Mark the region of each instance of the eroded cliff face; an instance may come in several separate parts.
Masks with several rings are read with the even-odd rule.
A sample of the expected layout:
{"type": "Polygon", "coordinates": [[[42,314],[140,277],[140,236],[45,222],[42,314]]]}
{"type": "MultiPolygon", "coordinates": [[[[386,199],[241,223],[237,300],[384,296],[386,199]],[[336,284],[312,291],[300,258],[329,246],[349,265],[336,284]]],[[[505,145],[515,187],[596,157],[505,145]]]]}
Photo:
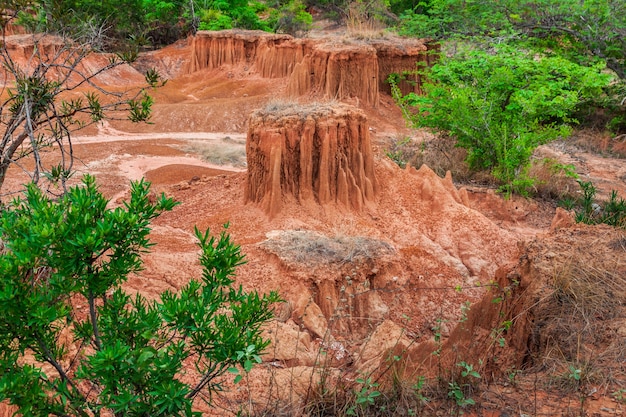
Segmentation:
{"type": "Polygon", "coordinates": [[[273,216],[279,212],[285,198],[292,196],[301,204],[312,202],[320,204],[339,203],[360,211],[366,203],[374,201],[378,185],[374,173],[373,157],[365,115],[357,109],[345,105],[315,104],[287,104],[257,111],[251,115],[246,146],[248,166],[245,201],[259,203],[269,215],[273,216]]]}
{"type": "MultiPolygon", "coordinates": [[[[44,72],[47,79],[65,83],[66,88],[70,85],[73,89],[83,83],[85,88],[89,88],[89,84],[84,82],[84,76],[95,77],[91,80],[102,85],[111,85],[124,86],[145,84],[145,77],[131,66],[125,63],[121,63],[113,68],[103,71],[101,70],[109,65],[113,55],[109,54],[92,53],[86,54],[84,49],[70,40],[55,35],[27,34],[5,36],[3,40],[6,50],[17,69],[27,74],[32,73],[42,62],[46,63],[44,72]]],[[[0,86],[14,79],[13,71],[4,67],[0,72],[0,86]]],[[[42,71],[41,67],[38,71],[42,71]]]]}
{"type": "MultiPolygon", "coordinates": [[[[217,32],[201,31],[193,38],[191,56],[187,72],[191,73],[204,69],[212,69],[227,65],[244,64],[264,78],[286,78],[286,93],[290,98],[310,94],[323,98],[342,99],[356,98],[358,102],[374,107],[378,105],[380,91],[390,92],[386,80],[391,73],[401,73],[414,70],[418,61],[429,65],[434,58],[430,51],[435,50],[419,40],[409,39],[378,40],[369,42],[346,39],[339,40],[317,39],[295,39],[288,35],[279,35],[256,31],[238,31],[231,30],[217,32]]],[[[400,86],[404,94],[412,91],[419,92],[419,79],[412,75],[412,83],[405,82],[400,86]]]]}

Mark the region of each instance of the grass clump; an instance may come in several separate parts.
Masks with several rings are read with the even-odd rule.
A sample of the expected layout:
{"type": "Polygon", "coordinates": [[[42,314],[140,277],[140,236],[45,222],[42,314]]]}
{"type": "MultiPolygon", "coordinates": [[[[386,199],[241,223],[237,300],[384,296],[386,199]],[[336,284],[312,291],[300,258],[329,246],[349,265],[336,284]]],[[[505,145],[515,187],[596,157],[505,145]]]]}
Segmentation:
{"type": "Polygon", "coordinates": [[[531,343],[538,351],[533,353],[536,368],[545,370],[549,376],[547,384],[566,392],[576,392],[592,385],[610,384],[623,378],[625,373],[620,364],[626,351],[622,343],[615,339],[611,323],[620,320],[624,313],[623,305],[626,300],[626,280],[624,259],[617,257],[612,265],[607,263],[608,255],[594,262],[587,259],[575,259],[572,255],[571,259],[557,260],[547,294],[533,313],[537,317],[531,343]]]}
{"type": "Polygon", "coordinates": [[[220,166],[225,165],[229,165],[235,167],[246,167],[247,163],[245,145],[245,140],[241,140],[233,139],[227,136],[217,142],[204,142],[196,141],[191,143],[185,150],[192,153],[200,155],[204,161],[220,166]]]}
{"type": "Polygon", "coordinates": [[[270,116],[276,118],[295,116],[305,117],[309,116],[318,117],[330,115],[334,113],[338,107],[342,106],[337,100],[322,101],[315,101],[304,103],[299,101],[275,99],[270,101],[262,108],[254,112],[254,115],[265,117],[270,116]]]}
{"type": "Polygon", "coordinates": [[[306,265],[316,265],[332,263],[338,264],[376,258],[394,253],[393,247],[388,243],[381,240],[358,236],[339,236],[331,238],[317,232],[309,231],[288,230],[274,233],[265,241],[261,243],[261,247],[285,261],[290,263],[294,262],[306,265]]]}
{"type": "Polygon", "coordinates": [[[529,177],[533,179],[534,185],[532,194],[542,198],[554,200],[572,199],[578,188],[577,180],[578,178],[574,165],[560,163],[557,159],[549,157],[544,157],[532,161],[528,173],[529,177]]]}

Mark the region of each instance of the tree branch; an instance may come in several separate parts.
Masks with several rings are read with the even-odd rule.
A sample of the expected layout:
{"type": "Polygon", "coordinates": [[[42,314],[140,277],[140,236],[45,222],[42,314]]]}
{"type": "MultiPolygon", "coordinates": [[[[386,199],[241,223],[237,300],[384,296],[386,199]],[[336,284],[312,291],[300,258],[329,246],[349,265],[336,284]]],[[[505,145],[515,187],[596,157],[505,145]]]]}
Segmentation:
{"type": "Polygon", "coordinates": [[[203,389],[216,377],[221,374],[224,369],[228,366],[224,361],[218,365],[216,364],[209,366],[209,370],[205,373],[201,379],[191,391],[187,394],[186,398],[192,399],[196,397],[199,392],[203,389]]]}
{"type": "Polygon", "coordinates": [[[96,347],[98,351],[102,350],[102,345],[99,330],[97,324],[97,317],[95,307],[95,300],[93,290],[89,289],[89,295],[88,300],[90,316],[91,321],[94,334],[94,340],[96,347]]]}
{"type": "MultiPolygon", "coordinates": [[[[72,389],[72,392],[80,398],[74,398],[79,400],[83,403],[87,402],[86,398],[82,394],[78,388],[67,374],[60,364],[55,360],[47,346],[43,342],[39,336],[37,336],[36,339],[40,349],[44,355],[46,362],[53,366],[63,381],[68,383],[72,389]]],[[[75,410],[83,417],[90,417],[86,412],[80,409],[75,410]]],[[[70,401],[72,400],[70,397],[70,401]]]]}

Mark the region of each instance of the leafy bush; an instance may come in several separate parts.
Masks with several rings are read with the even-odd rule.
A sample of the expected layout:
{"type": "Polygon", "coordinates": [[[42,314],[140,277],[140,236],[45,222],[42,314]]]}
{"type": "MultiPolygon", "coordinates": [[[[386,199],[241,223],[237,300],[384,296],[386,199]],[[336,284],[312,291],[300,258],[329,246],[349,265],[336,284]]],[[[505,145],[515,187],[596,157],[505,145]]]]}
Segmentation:
{"type": "Polygon", "coordinates": [[[394,97],[415,127],[426,127],[439,132],[447,132],[455,137],[459,146],[467,150],[467,161],[472,169],[489,169],[497,180],[502,183],[502,190],[525,193],[532,184],[527,174],[529,158],[537,146],[559,137],[569,136],[572,124],[577,122],[572,115],[581,104],[599,94],[610,81],[610,76],[602,72],[603,66],[585,67],[559,57],[541,56],[501,46],[493,54],[482,51],[471,51],[458,54],[451,58],[444,58],[432,67],[420,72],[425,81],[422,87],[425,95],[421,96],[411,93],[403,97],[398,87],[399,76],[390,77],[394,97]]]}
{"type": "Polygon", "coordinates": [[[305,4],[300,0],[291,0],[291,1],[281,6],[277,9],[273,9],[270,18],[268,22],[275,32],[280,33],[285,33],[296,36],[306,32],[310,29],[313,20],[311,15],[306,10],[305,4]]]}
{"type": "Polygon", "coordinates": [[[154,204],[149,200],[149,184],[141,181],[132,184],[130,201],[121,208],[107,209],[108,202],[98,191],[93,177],[84,176],[83,186],[73,187],[57,201],[49,200],[33,183],[29,186],[24,200],[16,200],[0,213],[0,231],[3,248],[0,259],[0,401],[7,400],[18,407],[20,414],[30,416],[66,415],[79,416],[101,415],[130,416],[200,416],[191,408],[199,393],[211,394],[219,387],[220,378],[234,366],[243,366],[269,344],[260,335],[260,326],[272,317],[270,304],[278,300],[276,293],[262,296],[233,287],[232,273],[244,261],[239,249],[223,231],[218,238],[196,230],[201,252],[202,278],[192,280],[177,293],[166,291],[156,300],[148,300],[140,294],[130,296],[122,287],[129,274],[142,269],[141,255],[152,245],[148,239],[150,221],[176,204],[162,195],[154,204]]]}
{"type": "Polygon", "coordinates": [[[216,30],[231,29],[233,26],[232,18],[218,10],[211,9],[202,11],[200,19],[199,30],[216,30]]]}
{"type": "Polygon", "coordinates": [[[404,10],[400,15],[398,30],[401,34],[408,36],[425,37],[436,39],[444,39],[459,35],[468,36],[504,34],[512,29],[504,9],[499,2],[493,1],[465,2],[461,0],[431,0],[427,2],[420,2],[419,7],[404,10]]]}
{"type": "Polygon", "coordinates": [[[431,0],[427,2],[421,2],[417,7],[402,14],[399,31],[406,35],[439,39],[447,39],[454,36],[489,38],[499,43],[504,40],[531,41],[542,49],[549,49],[583,65],[601,59],[621,80],[626,77],[626,3],[619,0],[601,0],[582,2],[575,0],[534,0],[521,2],[517,0],[490,0],[469,2],[462,0],[431,0]]]}

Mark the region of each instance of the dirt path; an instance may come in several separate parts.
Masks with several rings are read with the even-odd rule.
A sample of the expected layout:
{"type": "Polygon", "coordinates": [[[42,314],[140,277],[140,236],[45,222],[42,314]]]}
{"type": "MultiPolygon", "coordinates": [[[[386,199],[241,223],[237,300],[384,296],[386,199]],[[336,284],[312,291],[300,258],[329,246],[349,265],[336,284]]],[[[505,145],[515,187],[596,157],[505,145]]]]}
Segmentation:
{"type": "Polygon", "coordinates": [[[78,174],[91,173],[100,179],[103,187],[117,189],[108,196],[113,200],[117,200],[125,194],[128,188],[122,185],[145,177],[156,185],[171,185],[181,181],[189,181],[195,178],[245,171],[245,160],[240,160],[237,164],[211,162],[211,152],[222,152],[225,148],[245,158],[245,135],[241,133],[202,132],[130,133],[113,128],[110,124],[105,122],[98,126],[98,133],[94,135],[75,136],[73,142],[77,155],[76,170],[78,174]]]}

